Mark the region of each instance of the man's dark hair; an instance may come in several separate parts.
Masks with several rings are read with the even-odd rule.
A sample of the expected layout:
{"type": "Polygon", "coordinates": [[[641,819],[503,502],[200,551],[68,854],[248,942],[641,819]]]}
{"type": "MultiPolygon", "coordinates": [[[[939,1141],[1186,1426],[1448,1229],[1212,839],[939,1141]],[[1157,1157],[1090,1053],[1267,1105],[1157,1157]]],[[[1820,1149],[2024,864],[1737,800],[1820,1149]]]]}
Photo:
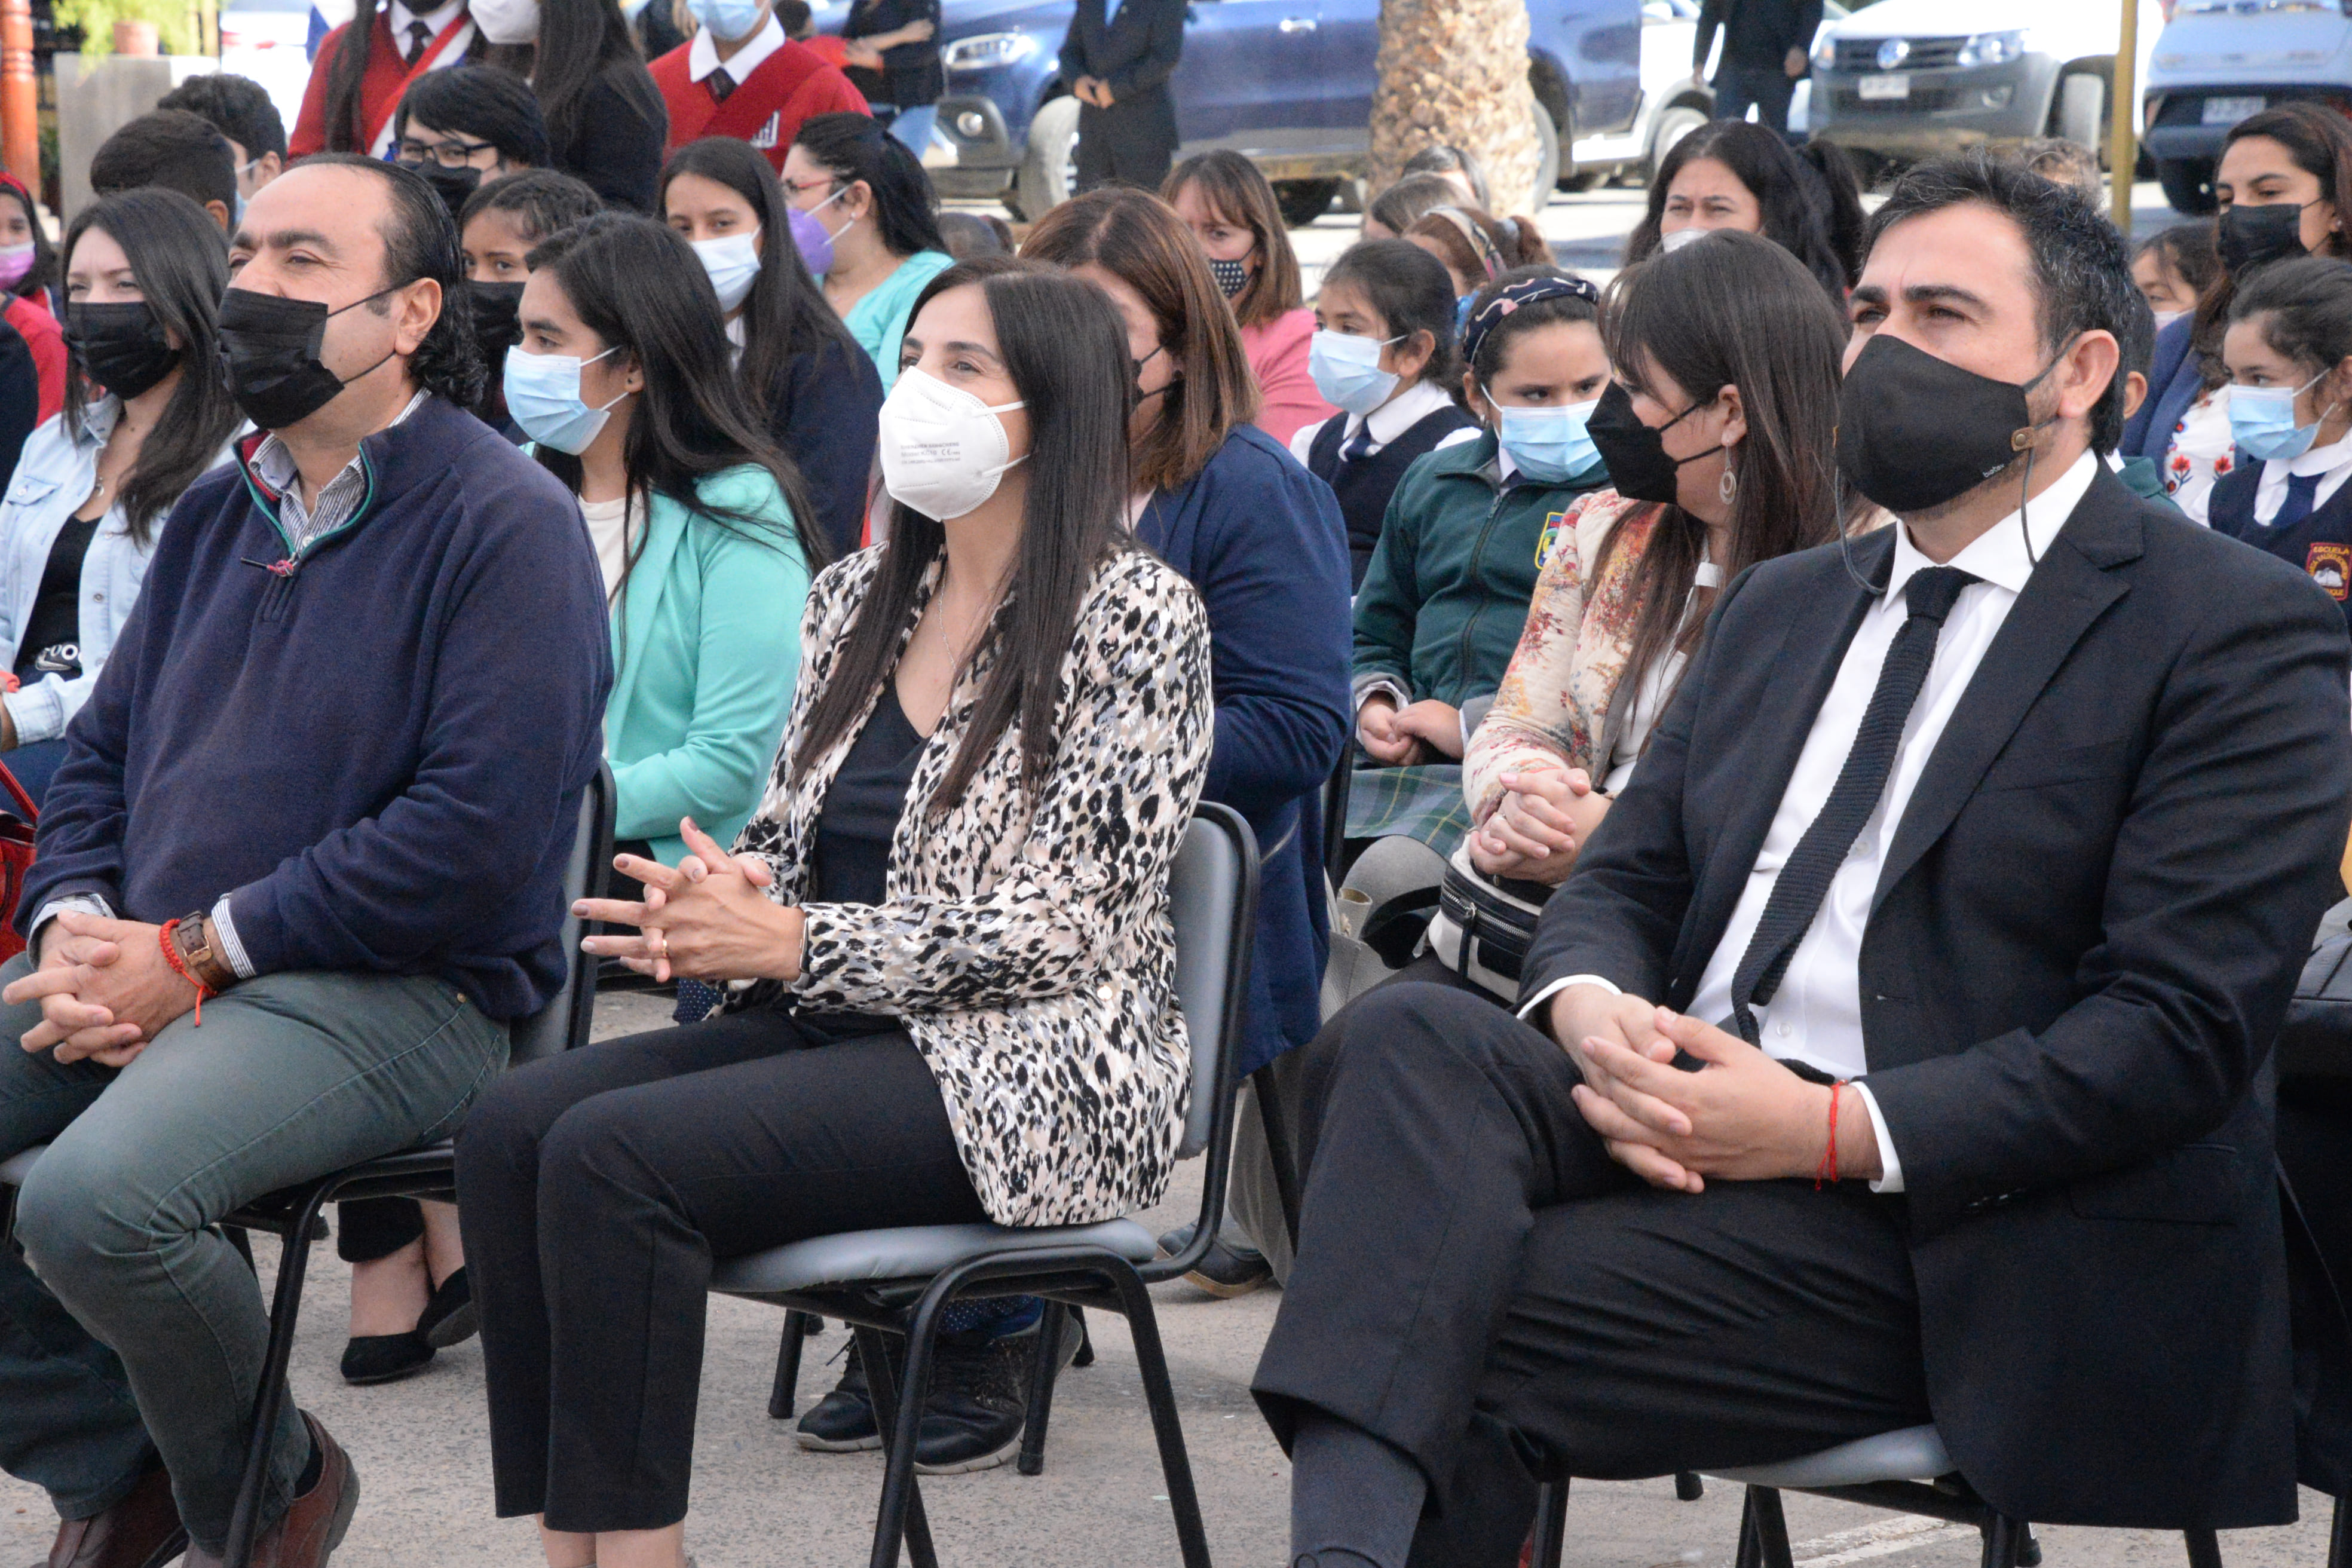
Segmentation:
{"type": "Polygon", "coordinates": [[[283,160],[287,152],[287,137],[281,116],[265,89],[257,82],[234,73],[215,72],[190,78],[158,100],[156,109],[180,110],[196,114],[245,151],[247,161],[275,153],[283,160]]]}
{"type": "Polygon", "coordinates": [[[472,141],[490,143],[509,163],[541,168],[552,163],[548,132],[538,100],[530,84],[512,73],[491,67],[465,65],[425,72],[406,89],[394,114],[394,140],[406,137],[412,122],[472,141]]]}
{"type": "Polygon", "coordinates": [[[410,360],[410,372],[418,384],[465,408],[477,406],[485,385],[485,374],[467,311],[458,302],[465,275],[456,224],[442,198],[420,174],[395,163],[352,153],[320,153],[300,160],[296,167],[335,166],[363,170],[387,182],[391,212],[381,234],[386,250],[380,284],[387,289],[428,278],[441,286],[443,309],[410,360]]]}
{"type": "Polygon", "coordinates": [[[483,183],[466,201],[457,218],[458,234],[481,212],[495,210],[516,213],[527,236],[534,245],[604,210],[604,204],[592,188],[574,177],[547,169],[531,169],[483,183]]]}
{"type": "Polygon", "coordinates": [[[237,194],[235,156],[226,138],[206,120],[182,110],[159,110],[132,119],[110,135],[91,158],[88,176],[94,195],[104,195],[142,187],[157,187],[178,191],[202,205],[215,201],[233,213],[237,194]]]}
{"type": "MultiPolygon", "coordinates": [[[[1916,165],[1899,179],[1871,220],[1865,240],[1865,257],[1887,230],[1904,221],[1969,202],[1987,205],[2018,225],[2034,265],[2042,348],[2053,356],[2083,332],[2109,331],[2128,354],[2132,324],[2146,305],[2132,279],[2125,239],[2097,209],[2074,189],[2056,184],[2012,160],[1979,148],[1916,165]]],[[[2126,358],[2090,413],[2090,447],[2102,457],[2116,448],[2124,424],[2125,374],[2133,366],[2126,358]]]]}

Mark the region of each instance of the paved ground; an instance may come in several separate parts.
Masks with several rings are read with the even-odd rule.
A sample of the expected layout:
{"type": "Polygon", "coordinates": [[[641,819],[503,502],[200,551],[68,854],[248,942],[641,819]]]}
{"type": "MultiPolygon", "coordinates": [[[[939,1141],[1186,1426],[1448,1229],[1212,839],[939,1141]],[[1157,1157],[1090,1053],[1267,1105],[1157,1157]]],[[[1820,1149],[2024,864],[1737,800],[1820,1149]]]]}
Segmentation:
{"type": "MultiPolygon", "coordinates": [[[[338,1568],[530,1568],[540,1561],[529,1524],[492,1519],[478,1342],[446,1351],[425,1374],[405,1384],[363,1390],[343,1386],[334,1370],[345,1333],[346,1270],[327,1246],[317,1250],[293,1371],[295,1393],[352,1450],[362,1479],[362,1503],[338,1568]]],[[[1061,1381],[1045,1474],[1024,1479],[1011,1468],[925,1483],[942,1562],[951,1568],[1121,1568],[1178,1562],[1129,1337],[1119,1322],[1095,1319],[1098,1363],[1061,1381]]],[[[702,1390],[689,1544],[705,1568],[795,1568],[864,1563],[882,1473],[878,1457],[804,1454],[764,1411],[782,1315],[740,1302],[712,1300],[702,1390]]],[[[1272,1291],[1223,1303],[1178,1283],[1157,1294],[1215,1561],[1239,1568],[1276,1568],[1286,1542],[1286,1466],[1249,1401],[1246,1381],[1280,1297],[1272,1291]]],[[[1681,1504],[1665,1480],[1577,1487],[1567,1561],[1577,1568],[1723,1568],[1732,1558],[1739,1502],[1735,1489],[1715,1485],[1700,1503],[1681,1504]]],[[[1979,1558],[1972,1532],[1821,1500],[1791,1498],[1787,1505],[1800,1563],[1817,1568],[1900,1557],[1886,1568],[1970,1568],[1979,1558]]],[[[2050,1568],[2178,1568],[2184,1561],[2177,1536],[2053,1529],[2043,1532],[2050,1568]]],[[[2223,1536],[2228,1568],[2316,1568],[2326,1558],[2326,1500],[2308,1493],[2303,1524],[2223,1536]]],[[[38,1490],[0,1477],[0,1568],[38,1563],[55,1525],[38,1490]]],[[[600,1008],[599,1037],[662,1026],[667,1009],[645,997],[607,997],[600,1008]]],[[[831,1385],[845,1336],[836,1328],[809,1346],[800,1389],[805,1403],[831,1385]]],[[[1176,1223],[1198,1202],[1195,1180],[1184,1180],[1154,1222],[1176,1223]]]]}

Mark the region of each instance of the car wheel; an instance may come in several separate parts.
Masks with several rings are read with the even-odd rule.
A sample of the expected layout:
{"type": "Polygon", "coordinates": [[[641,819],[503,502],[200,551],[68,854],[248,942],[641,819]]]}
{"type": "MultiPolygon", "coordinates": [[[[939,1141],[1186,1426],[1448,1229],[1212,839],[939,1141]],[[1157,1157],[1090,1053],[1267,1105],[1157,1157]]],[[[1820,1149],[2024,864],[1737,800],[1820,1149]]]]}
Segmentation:
{"type": "Polygon", "coordinates": [[[1036,221],[1072,195],[1080,101],[1071,95],[1053,99],[1040,108],[1031,121],[1024,159],[1016,175],[1013,195],[1026,221],[1036,221]]]}
{"type": "Polygon", "coordinates": [[[1708,116],[1692,106],[1670,106],[1660,111],[1654,124],[1649,151],[1643,171],[1645,180],[1654,180],[1658,169],[1667,154],[1681,139],[1706,123],[1708,116]]]}
{"type": "Polygon", "coordinates": [[[2085,73],[2073,73],[2061,79],[2053,115],[2052,134],[2074,142],[2086,148],[2099,149],[2103,141],[2100,133],[2105,98],[2105,84],[2100,78],[2085,73]]]}
{"type": "Polygon", "coordinates": [[[2219,204],[2212,186],[2214,165],[2211,161],[2201,159],[2158,160],[2155,171],[2168,205],[2179,213],[2194,217],[2215,212],[2219,204]]]}
{"type": "Polygon", "coordinates": [[[1302,227],[1312,224],[1327,211],[1339,193],[1342,182],[1337,178],[1275,182],[1274,188],[1282,218],[1286,227],[1302,227]]]}
{"type": "Polygon", "coordinates": [[[1533,115],[1538,158],[1536,182],[1534,185],[1534,206],[1539,211],[1548,202],[1553,190],[1558,186],[1561,170],[1562,153],[1560,131],[1549,111],[1538,100],[1534,105],[1533,115]]]}

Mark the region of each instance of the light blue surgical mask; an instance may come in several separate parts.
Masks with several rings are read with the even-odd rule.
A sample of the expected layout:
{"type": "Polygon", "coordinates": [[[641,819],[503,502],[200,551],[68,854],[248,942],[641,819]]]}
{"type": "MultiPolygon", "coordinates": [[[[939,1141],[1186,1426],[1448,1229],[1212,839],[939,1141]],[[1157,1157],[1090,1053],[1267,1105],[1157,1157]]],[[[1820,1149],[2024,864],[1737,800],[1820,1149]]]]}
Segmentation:
{"type": "Polygon", "coordinates": [[[2308,426],[2296,426],[2294,405],[2302,393],[2325,377],[2325,371],[2299,388],[2231,386],[2229,411],[2232,438],[2252,457],[2260,460],[2291,460],[2309,450],[2317,432],[2319,420],[2308,426]]]}
{"type": "Polygon", "coordinates": [[[1401,377],[1379,366],[1381,351],[1386,345],[1402,341],[1403,335],[1380,341],[1318,329],[1310,341],[1309,373],[1322,399],[1347,413],[1364,416],[1382,405],[1393,393],[1401,377]]]}
{"type": "Polygon", "coordinates": [[[730,42],[749,37],[765,20],[766,9],[763,0],[688,0],[688,8],[698,26],[711,31],[717,38],[730,42]]]}
{"type": "Polygon", "coordinates": [[[502,384],[509,413],[520,427],[537,444],[576,457],[593,442],[608,420],[610,409],[629,394],[625,392],[606,404],[593,408],[584,404],[580,390],[583,367],[617,351],[614,347],[589,359],[552,354],[530,354],[518,345],[509,348],[502,384]]]}
{"type": "Polygon", "coordinates": [[[744,302],[761,268],[757,234],[746,233],[692,242],[691,247],[701,262],[716,291],[722,312],[731,312],[744,302]]]}
{"type": "Polygon", "coordinates": [[[1498,441],[1517,469],[1539,483],[1561,483],[1593,468],[1601,460],[1586,426],[1600,400],[1596,399],[1568,406],[1528,406],[1496,405],[1499,416],[1498,441]]]}

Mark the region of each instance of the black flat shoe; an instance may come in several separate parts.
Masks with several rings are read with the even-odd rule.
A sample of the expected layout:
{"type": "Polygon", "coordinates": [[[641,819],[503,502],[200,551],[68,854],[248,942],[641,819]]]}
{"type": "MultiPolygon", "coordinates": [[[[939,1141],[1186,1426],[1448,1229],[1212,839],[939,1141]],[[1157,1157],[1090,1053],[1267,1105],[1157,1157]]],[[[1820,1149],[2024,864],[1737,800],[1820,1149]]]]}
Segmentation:
{"type": "Polygon", "coordinates": [[[471,1296],[467,1269],[461,1266],[435,1291],[415,1331],[431,1349],[447,1349],[472,1337],[478,1331],[479,1311],[471,1296]]]}
{"type": "Polygon", "coordinates": [[[421,1331],[402,1334],[351,1338],[341,1361],[341,1372],[346,1382],[353,1385],[370,1385],[404,1380],[422,1371],[436,1353],[421,1331]]]}

